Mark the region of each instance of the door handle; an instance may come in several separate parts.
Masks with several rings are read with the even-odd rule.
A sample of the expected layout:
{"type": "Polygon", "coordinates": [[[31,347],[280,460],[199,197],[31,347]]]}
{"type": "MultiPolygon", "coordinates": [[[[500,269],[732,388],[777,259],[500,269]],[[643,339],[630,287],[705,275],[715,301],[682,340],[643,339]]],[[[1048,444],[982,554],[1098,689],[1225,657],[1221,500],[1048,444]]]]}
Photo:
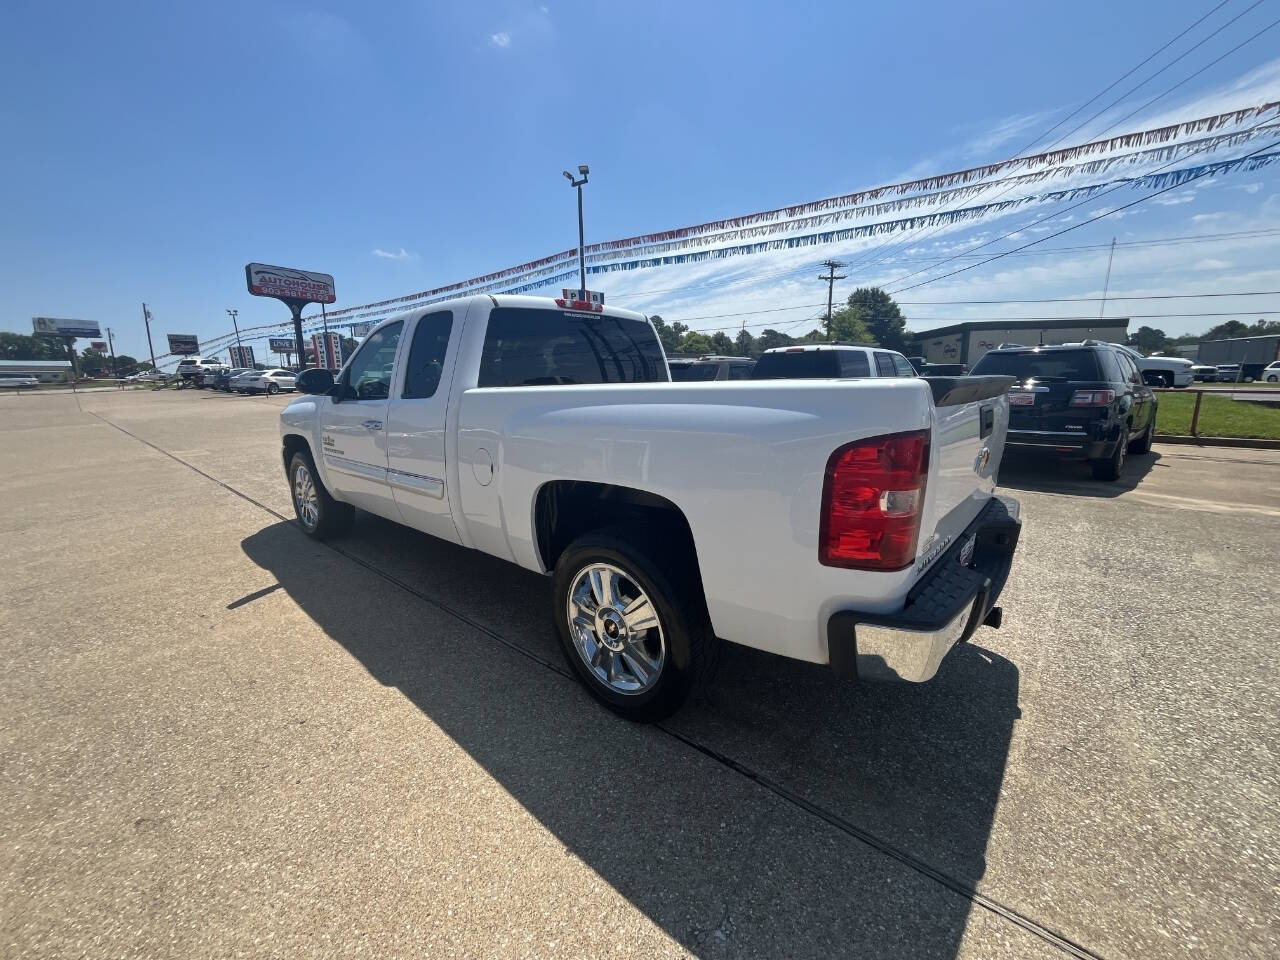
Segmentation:
{"type": "Polygon", "coordinates": [[[363,421],[363,426],[370,431],[376,431],[381,430],[383,425],[380,420],[371,419],[363,421]]]}

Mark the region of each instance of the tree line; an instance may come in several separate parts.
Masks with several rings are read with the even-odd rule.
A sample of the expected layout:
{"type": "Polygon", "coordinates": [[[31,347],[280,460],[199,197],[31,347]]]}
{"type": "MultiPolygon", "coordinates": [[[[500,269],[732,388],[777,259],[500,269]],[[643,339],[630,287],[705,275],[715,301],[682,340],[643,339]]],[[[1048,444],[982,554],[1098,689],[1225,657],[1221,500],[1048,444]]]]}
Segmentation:
{"type": "Polygon", "coordinates": [[[765,350],[799,344],[838,342],[881,346],[903,352],[911,335],[906,329],[906,320],[894,299],[878,287],[856,289],[839,309],[834,310],[829,323],[825,316],[817,320],[817,326],[798,336],[767,327],[757,337],[743,326],[732,338],[726,331],[696,332],[680,321],[667,322],[660,316],[650,317],[668,354],[697,355],[723,355],[757,357],[765,350]]]}
{"type": "MultiPolygon", "coordinates": [[[[0,359],[10,360],[51,361],[66,361],[71,359],[63,340],[58,338],[0,332],[0,359]]],[[[90,346],[76,352],[76,362],[82,374],[91,377],[112,375],[112,361],[109,353],[90,346]]],[[[115,360],[115,374],[121,376],[128,376],[151,368],[150,361],[140,361],[127,354],[117,354],[115,360]]]]}
{"type": "Polygon", "coordinates": [[[1260,319],[1251,324],[1232,319],[1219,324],[1200,335],[1187,334],[1171,338],[1161,329],[1143,325],[1128,337],[1128,344],[1146,354],[1168,351],[1180,345],[1188,345],[1207,341],[1257,336],[1280,335],[1280,321],[1268,321],[1260,319]]]}

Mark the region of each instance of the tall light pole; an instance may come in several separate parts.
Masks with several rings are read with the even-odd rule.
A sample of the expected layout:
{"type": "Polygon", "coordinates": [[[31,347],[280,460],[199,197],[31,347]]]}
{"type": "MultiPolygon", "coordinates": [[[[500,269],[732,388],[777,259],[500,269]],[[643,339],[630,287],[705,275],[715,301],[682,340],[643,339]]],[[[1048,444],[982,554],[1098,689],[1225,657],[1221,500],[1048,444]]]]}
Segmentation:
{"type": "Polygon", "coordinates": [[[158,369],[156,363],[149,324],[151,318],[151,314],[144,301],[142,305],[143,309],[144,325],[145,325],[151,359],[153,373],[158,373],[158,369]]]}
{"type": "Polygon", "coordinates": [[[237,352],[242,363],[244,362],[245,358],[239,337],[237,319],[239,310],[227,308],[225,312],[231,317],[233,324],[233,329],[235,333],[237,352]]]}
{"type": "Polygon", "coordinates": [[[583,300],[587,299],[585,275],[584,231],[582,186],[588,182],[589,167],[585,164],[581,164],[577,167],[581,178],[576,180],[570,172],[564,170],[563,174],[569,181],[571,186],[577,189],[577,197],[579,236],[578,248],[580,272],[580,282],[579,299],[583,300]]]}

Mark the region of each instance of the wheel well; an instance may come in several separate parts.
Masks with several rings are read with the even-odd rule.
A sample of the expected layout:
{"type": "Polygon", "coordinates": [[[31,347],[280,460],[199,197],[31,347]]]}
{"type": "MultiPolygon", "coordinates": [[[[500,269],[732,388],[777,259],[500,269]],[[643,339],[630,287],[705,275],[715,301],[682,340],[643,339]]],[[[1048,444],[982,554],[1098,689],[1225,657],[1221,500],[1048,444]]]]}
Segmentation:
{"type": "Polygon", "coordinates": [[[293,456],[300,452],[310,453],[309,445],[306,439],[299,435],[284,435],[283,440],[282,453],[284,468],[287,474],[293,456]]]}
{"type": "Polygon", "coordinates": [[[696,551],[690,527],[682,511],[671,501],[650,492],[623,486],[593,482],[560,480],[546,483],[539,489],[535,504],[534,526],[538,549],[545,569],[552,570],[567,546],[580,536],[594,529],[609,527],[638,527],[669,549],[672,556],[691,563],[693,575],[698,575],[696,551]]]}

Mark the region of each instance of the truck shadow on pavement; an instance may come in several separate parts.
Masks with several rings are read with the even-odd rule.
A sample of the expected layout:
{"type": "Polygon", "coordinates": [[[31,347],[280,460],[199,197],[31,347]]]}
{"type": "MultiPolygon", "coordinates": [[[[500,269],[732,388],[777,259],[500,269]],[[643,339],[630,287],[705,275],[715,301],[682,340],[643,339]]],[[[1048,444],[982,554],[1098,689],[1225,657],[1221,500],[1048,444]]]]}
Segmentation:
{"type": "Polygon", "coordinates": [[[1051,453],[1005,449],[997,481],[1000,487],[1038,492],[1063,493],[1099,498],[1114,498],[1136,489],[1160,464],[1161,456],[1158,452],[1128,455],[1120,480],[1114,481],[1102,481],[1093,479],[1089,464],[1081,460],[1065,459],[1051,453]]]}
{"type": "MultiPolygon", "coordinates": [[[[971,643],[954,650],[933,682],[917,686],[864,686],[836,679],[826,669],[731,646],[707,695],[661,727],[631,725],[599,707],[567,676],[550,617],[548,579],[361,513],[351,535],[330,547],[309,541],[293,523],[276,523],[242,541],[246,555],[273,576],[303,612],[382,684],[396,688],[465,751],[568,850],[687,950],[701,956],[953,958],[971,921],[980,943],[1027,936],[963,894],[979,885],[1018,707],[1019,675],[1012,663],[971,643]]],[[[513,856],[511,871],[528,870],[513,856]]]]}

